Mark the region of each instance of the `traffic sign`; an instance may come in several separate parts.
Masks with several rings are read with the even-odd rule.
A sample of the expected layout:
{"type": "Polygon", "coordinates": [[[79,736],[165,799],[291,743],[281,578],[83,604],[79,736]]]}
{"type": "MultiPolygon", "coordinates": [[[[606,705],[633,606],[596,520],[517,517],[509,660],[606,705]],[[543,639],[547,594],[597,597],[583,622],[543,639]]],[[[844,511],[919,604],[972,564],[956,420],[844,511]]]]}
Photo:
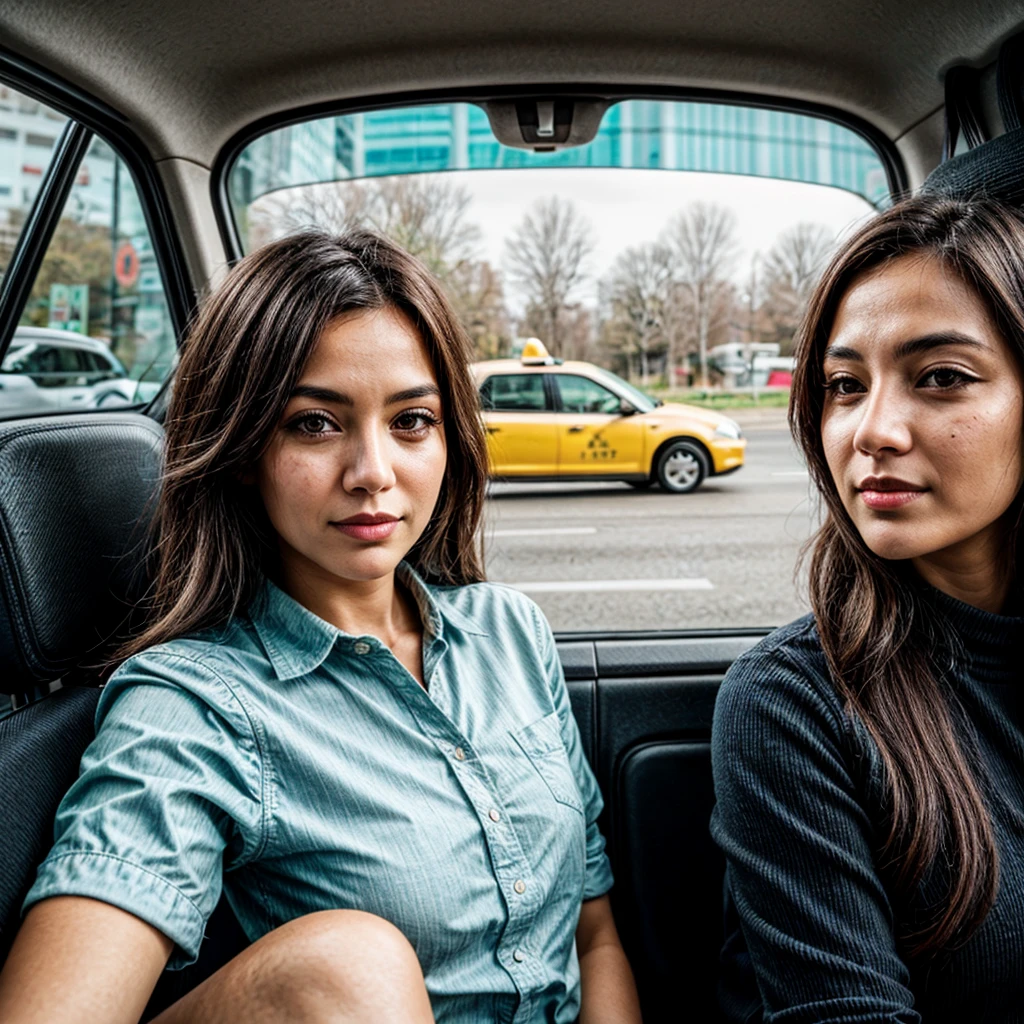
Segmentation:
{"type": "Polygon", "coordinates": [[[125,288],[132,288],[138,280],[140,266],[139,256],[135,248],[131,243],[126,241],[121,244],[117,251],[114,262],[114,276],[119,285],[125,288]]]}

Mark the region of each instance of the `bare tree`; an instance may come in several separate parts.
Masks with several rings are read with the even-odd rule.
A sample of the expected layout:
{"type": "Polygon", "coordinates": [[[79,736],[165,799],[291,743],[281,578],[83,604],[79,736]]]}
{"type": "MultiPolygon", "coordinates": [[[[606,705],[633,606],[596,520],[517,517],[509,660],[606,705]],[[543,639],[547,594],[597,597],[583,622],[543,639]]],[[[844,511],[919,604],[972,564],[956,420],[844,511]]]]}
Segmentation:
{"type": "Polygon", "coordinates": [[[671,252],[663,243],[648,243],[626,249],[619,255],[602,284],[602,295],[607,307],[608,327],[605,338],[613,345],[638,356],[642,383],[648,384],[650,356],[667,348],[669,340],[667,321],[673,288],[671,252]]]}
{"type": "Polygon", "coordinates": [[[354,181],[339,181],[279,190],[257,199],[249,209],[249,236],[252,247],[305,230],[316,229],[341,234],[373,223],[372,209],[377,193],[370,182],[354,181]]]}
{"type": "Polygon", "coordinates": [[[537,201],[519,224],[506,244],[505,260],[510,278],[527,293],[530,304],[540,312],[544,325],[545,343],[554,354],[560,354],[563,342],[560,319],[574,292],[588,277],[587,261],[594,248],[593,232],[591,226],[570,201],[554,197],[537,201]]]}
{"type": "Polygon", "coordinates": [[[722,313],[724,295],[730,288],[729,276],[737,253],[736,218],[732,212],[715,204],[695,202],[678,214],[670,224],[664,240],[671,247],[675,261],[675,270],[687,311],[692,319],[699,357],[700,376],[703,387],[707,385],[707,361],[708,341],[722,313]]]}
{"type": "Polygon", "coordinates": [[[449,271],[474,258],[481,236],[479,227],[467,219],[472,197],[467,188],[441,176],[406,175],[379,179],[373,182],[375,194],[370,209],[369,225],[392,239],[421,260],[443,280],[449,271]]]}
{"type": "Polygon", "coordinates": [[[781,234],[763,261],[763,281],[764,295],[760,308],[763,325],[762,334],[780,343],[782,354],[788,354],[792,349],[793,338],[814,287],[834,247],[834,235],[821,224],[801,223],[781,234]]]}
{"type": "Polygon", "coordinates": [[[467,260],[458,265],[450,274],[447,283],[448,294],[463,325],[472,340],[477,357],[481,359],[497,358],[507,353],[511,342],[511,330],[505,303],[501,275],[486,261],[473,261],[467,260]]]}
{"type": "Polygon", "coordinates": [[[437,175],[410,175],[305,186],[276,192],[254,204],[250,235],[264,242],[312,227],[341,234],[362,227],[380,232],[423,261],[440,280],[482,358],[493,357],[511,340],[501,277],[487,262],[476,259],[482,231],[469,218],[472,194],[449,177],[437,175]]]}
{"type": "Polygon", "coordinates": [[[472,196],[467,189],[444,177],[431,175],[407,175],[355,181],[344,181],[294,188],[274,193],[261,202],[259,218],[272,223],[270,237],[280,237],[312,227],[341,234],[360,227],[373,229],[391,238],[441,276],[464,261],[472,260],[482,235],[479,227],[467,219],[472,196]]]}

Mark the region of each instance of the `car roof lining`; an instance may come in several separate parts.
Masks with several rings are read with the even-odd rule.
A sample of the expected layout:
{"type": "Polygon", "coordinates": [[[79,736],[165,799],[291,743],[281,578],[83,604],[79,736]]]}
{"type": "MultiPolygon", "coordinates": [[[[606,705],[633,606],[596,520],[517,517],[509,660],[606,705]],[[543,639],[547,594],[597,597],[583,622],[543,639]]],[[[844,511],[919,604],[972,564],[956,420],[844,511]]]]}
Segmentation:
{"type": "Polygon", "coordinates": [[[139,0],[129,6],[102,0],[7,0],[0,13],[4,46],[53,71],[123,114],[155,158],[180,157],[210,167],[225,142],[252,122],[297,107],[387,93],[481,87],[618,81],[641,87],[734,90],[831,106],[865,119],[894,141],[943,104],[941,71],[954,64],[986,65],[1021,22],[1021,8],[1008,0],[995,0],[985,8],[986,23],[971,23],[960,0],[925,0],[914,5],[864,4],[856,0],[775,0],[769,9],[736,0],[638,0],[626,6],[615,0],[588,0],[585,26],[580,24],[580,5],[527,0],[515,5],[444,0],[413,4],[405,0],[378,0],[373,4],[327,0],[270,0],[255,7],[241,0],[156,2],[139,0]]]}

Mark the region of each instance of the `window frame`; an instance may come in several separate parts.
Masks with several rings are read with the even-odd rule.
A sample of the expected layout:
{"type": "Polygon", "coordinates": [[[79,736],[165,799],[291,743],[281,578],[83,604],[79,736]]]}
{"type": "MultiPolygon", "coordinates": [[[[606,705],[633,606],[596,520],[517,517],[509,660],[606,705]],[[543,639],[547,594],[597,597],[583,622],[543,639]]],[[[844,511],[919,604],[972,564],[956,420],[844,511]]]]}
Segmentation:
{"type": "Polygon", "coordinates": [[[64,115],[68,118],[15,248],[7,271],[0,286],[0,361],[5,355],[76,178],[80,166],[94,137],[100,138],[124,164],[136,189],[159,270],[170,317],[179,346],[197,307],[197,296],[189,276],[181,243],[171,215],[170,204],[152,156],[121,114],[49,71],[7,50],[0,49],[0,81],[64,115]]]}
{"type": "Polygon", "coordinates": [[[909,188],[904,162],[895,145],[879,128],[857,116],[823,104],[745,92],[711,89],[594,84],[582,85],[541,83],[535,86],[419,90],[354,98],[302,106],[257,119],[232,136],[219,151],[212,165],[210,179],[211,201],[229,265],[233,265],[245,255],[232,211],[229,188],[229,176],[235,163],[249,144],[268,132],[322,118],[380,111],[413,106],[425,106],[458,102],[485,102],[489,100],[596,96],[614,102],[629,100],[659,100],[684,101],[746,107],[815,117],[829,121],[856,133],[876,152],[885,171],[890,193],[894,200],[907,193],[909,188]]]}

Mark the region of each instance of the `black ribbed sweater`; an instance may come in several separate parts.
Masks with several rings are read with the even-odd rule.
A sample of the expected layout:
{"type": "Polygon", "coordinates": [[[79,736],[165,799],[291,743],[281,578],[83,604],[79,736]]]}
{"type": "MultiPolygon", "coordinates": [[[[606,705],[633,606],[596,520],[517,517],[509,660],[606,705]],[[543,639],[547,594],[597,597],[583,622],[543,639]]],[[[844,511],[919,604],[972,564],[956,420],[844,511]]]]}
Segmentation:
{"type": "Polygon", "coordinates": [[[908,966],[893,938],[894,913],[914,917],[940,900],[948,885],[948,872],[937,864],[907,907],[896,908],[877,868],[876,853],[887,835],[884,778],[879,753],[862,725],[845,714],[830,677],[811,615],[777,631],[735,662],[722,685],[715,710],[712,755],[717,803],[712,819],[712,835],[727,856],[726,940],[722,958],[721,999],[727,1020],[811,1024],[881,1024],[1024,1022],[1024,671],[1022,665],[1024,619],[989,614],[929,589],[925,598],[933,602],[959,649],[950,682],[975,734],[1000,857],[1000,882],[995,906],[966,945],[925,965],[908,966]]]}

